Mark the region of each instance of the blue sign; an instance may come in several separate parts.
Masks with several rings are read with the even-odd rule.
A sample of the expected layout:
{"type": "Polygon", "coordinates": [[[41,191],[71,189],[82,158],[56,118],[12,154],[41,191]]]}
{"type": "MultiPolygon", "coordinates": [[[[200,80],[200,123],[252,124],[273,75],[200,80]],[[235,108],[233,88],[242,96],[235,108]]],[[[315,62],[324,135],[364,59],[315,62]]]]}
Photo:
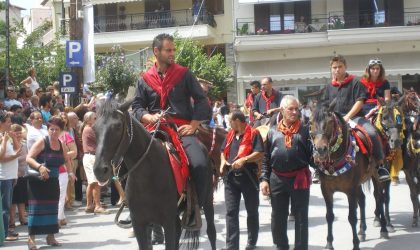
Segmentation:
{"type": "Polygon", "coordinates": [[[67,40],[66,43],[66,66],[69,67],[83,67],[83,41],[81,40],[67,40]]]}
{"type": "Polygon", "coordinates": [[[72,94],[76,93],[77,81],[77,77],[75,73],[76,72],[60,72],[59,78],[60,88],[60,93],[65,94],[72,94]]]}

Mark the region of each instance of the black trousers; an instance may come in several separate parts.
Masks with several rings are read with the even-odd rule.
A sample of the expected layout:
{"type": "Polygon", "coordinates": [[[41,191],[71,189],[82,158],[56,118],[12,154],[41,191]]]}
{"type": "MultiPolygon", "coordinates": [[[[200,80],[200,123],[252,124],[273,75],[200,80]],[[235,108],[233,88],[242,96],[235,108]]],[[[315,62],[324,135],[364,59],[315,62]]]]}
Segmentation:
{"type": "MultiPolygon", "coordinates": [[[[232,170],[225,178],[225,193],[226,215],[226,226],[227,230],[226,239],[226,249],[239,249],[239,238],[240,234],[239,225],[239,214],[241,195],[242,194],[244,198],[245,207],[247,212],[248,245],[256,245],[259,229],[259,215],[258,211],[259,203],[259,190],[257,190],[255,185],[251,182],[250,177],[244,173],[235,174],[232,170]]],[[[256,181],[257,178],[253,172],[252,174],[256,181]]]]}
{"type": "MultiPolygon", "coordinates": [[[[82,180],[80,172],[81,167],[78,167],[76,171],[76,175],[77,179],[76,179],[74,187],[75,187],[75,200],[82,202],[83,198],[82,184],[82,180]]],[[[82,163],[81,165],[79,161],[79,166],[82,166],[82,163]]]]}
{"type": "Polygon", "coordinates": [[[282,177],[276,175],[273,172],[270,177],[270,186],[272,210],[272,218],[271,222],[273,242],[277,245],[277,249],[285,250],[289,248],[287,233],[287,222],[289,210],[289,199],[293,202],[292,211],[295,217],[295,250],[308,250],[308,212],[310,191],[309,189],[303,190],[304,189],[297,190],[293,189],[294,178],[282,177]]]}
{"type": "Polygon", "coordinates": [[[182,143],[188,158],[190,174],[195,185],[197,193],[199,205],[201,207],[203,206],[207,195],[208,195],[211,190],[211,184],[210,177],[211,171],[209,167],[209,162],[207,149],[205,147],[198,139],[196,136],[185,136],[180,139],[182,139],[182,143]]]}

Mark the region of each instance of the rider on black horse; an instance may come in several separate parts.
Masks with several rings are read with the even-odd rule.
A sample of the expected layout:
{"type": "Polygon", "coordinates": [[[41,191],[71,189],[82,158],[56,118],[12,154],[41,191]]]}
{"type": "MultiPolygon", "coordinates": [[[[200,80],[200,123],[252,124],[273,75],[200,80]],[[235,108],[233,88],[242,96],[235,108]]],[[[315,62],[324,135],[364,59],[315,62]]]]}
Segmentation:
{"type": "Polygon", "coordinates": [[[200,143],[195,134],[201,122],[206,120],[210,120],[211,109],[206,96],[196,78],[189,69],[175,63],[175,50],[174,39],[171,35],[165,34],[160,34],[154,38],[152,46],[156,61],[155,65],[142,76],[137,85],[135,99],[132,105],[132,108],[138,120],[147,126],[155,124],[161,119],[162,111],[169,109],[171,115],[171,119],[177,126],[177,131],[188,159],[188,165],[192,179],[195,184],[200,208],[205,198],[204,196],[208,190],[205,184],[209,174],[208,167],[209,160],[207,151],[203,144],[200,143]]]}

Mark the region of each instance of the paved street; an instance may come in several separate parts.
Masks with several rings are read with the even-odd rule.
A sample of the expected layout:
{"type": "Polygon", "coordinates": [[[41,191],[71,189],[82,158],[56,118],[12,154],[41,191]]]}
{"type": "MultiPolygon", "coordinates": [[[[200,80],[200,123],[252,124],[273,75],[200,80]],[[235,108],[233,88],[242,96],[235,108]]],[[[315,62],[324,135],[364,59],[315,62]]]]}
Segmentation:
{"type": "MultiPolygon", "coordinates": [[[[67,212],[69,224],[60,230],[57,238],[63,245],[60,249],[138,249],[135,238],[128,238],[129,230],[117,228],[113,222],[116,208],[110,208],[114,212],[109,215],[97,215],[85,214],[82,208],[72,212],[67,212]]],[[[373,195],[367,195],[367,240],[361,243],[361,249],[399,249],[410,250],[419,249],[420,241],[420,229],[411,227],[412,207],[409,195],[409,190],[405,182],[403,173],[400,174],[401,185],[391,187],[391,218],[397,232],[390,233],[390,240],[379,240],[379,228],[372,227],[373,215],[373,206],[374,202],[373,195]]],[[[323,249],[326,243],[327,229],[325,218],[325,207],[318,183],[311,186],[311,193],[309,215],[309,249],[323,249]]],[[[336,220],[334,224],[334,249],[352,249],[351,228],[347,221],[347,199],[343,194],[338,193],[334,196],[336,220]]],[[[260,214],[260,231],[258,243],[258,249],[274,249],[272,242],[270,226],[270,219],[271,207],[268,201],[261,199],[260,214]]],[[[217,229],[217,249],[223,247],[226,233],[224,215],[224,202],[223,187],[215,195],[215,221],[217,229]]],[[[27,233],[25,227],[18,226],[17,230],[20,234],[20,240],[16,242],[5,242],[4,248],[12,250],[26,248],[27,233]]],[[[241,230],[241,250],[246,246],[246,213],[242,203],[240,216],[241,230]]],[[[294,243],[294,224],[289,221],[289,242],[294,243]]],[[[206,235],[202,235],[200,249],[209,249],[209,244],[206,235]]],[[[37,245],[43,249],[51,249],[45,245],[45,237],[38,238],[37,245]]],[[[162,244],[153,249],[164,249],[162,244]]]]}

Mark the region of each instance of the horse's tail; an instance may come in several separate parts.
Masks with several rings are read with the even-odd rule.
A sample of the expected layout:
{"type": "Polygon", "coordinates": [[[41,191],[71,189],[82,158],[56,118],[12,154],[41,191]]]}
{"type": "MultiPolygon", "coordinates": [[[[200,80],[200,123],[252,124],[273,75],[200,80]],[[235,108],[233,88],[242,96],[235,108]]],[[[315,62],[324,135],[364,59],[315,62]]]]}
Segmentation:
{"type": "Polygon", "coordinates": [[[199,243],[200,230],[195,230],[185,229],[184,232],[184,234],[181,245],[183,245],[185,244],[187,250],[193,250],[198,249],[199,245],[200,241],[199,243]]]}

